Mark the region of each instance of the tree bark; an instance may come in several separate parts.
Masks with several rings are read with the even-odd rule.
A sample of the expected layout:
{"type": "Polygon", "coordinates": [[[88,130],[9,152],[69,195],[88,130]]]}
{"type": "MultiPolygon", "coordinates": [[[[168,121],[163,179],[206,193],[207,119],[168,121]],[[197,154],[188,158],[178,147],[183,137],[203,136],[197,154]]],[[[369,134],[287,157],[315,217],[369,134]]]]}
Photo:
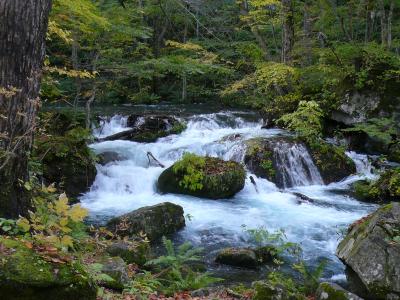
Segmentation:
{"type": "Polygon", "coordinates": [[[29,153],[32,147],[36,116],[39,105],[39,93],[43,62],[45,54],[45,40],[48,22],[48,17],[51,7],[51,0],[0,0],[0,7],[0,148],[0,217],[18,217],[18,215],[26,215],[30,206],[30,197],[23,184],[29,180],[28,165],[29,153]]]}
{"type": "Polygon", "coordinates": [[[282,0],[283,18],[282,44],[282,62],[288,64],[292,63],[292,51],[294,44],[294,16],[293,5],[292,0],[282,0]]]}

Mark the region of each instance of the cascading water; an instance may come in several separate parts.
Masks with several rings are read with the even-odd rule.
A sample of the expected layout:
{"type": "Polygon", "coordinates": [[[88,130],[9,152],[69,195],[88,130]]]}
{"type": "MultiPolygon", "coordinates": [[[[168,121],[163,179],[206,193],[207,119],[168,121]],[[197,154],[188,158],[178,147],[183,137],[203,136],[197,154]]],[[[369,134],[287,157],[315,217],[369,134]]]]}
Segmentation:
{"type": "MultiPolygon", "coordinates": [[[[339,238],[337,232],[368,213],[374,206],[361,203],[344,194],[333,193],[331,186],[323,186],[321,178],[305,148],[301,145],[277,147],[276,155],[287,178],[287,185],[295,187],[280,190],[271,182],[251,174],[257,184],[257,192],[248,177],[244,189],[232,199],[218,201],[173,194],[159,195],[156,189],[156,181],[163,169],[158,166],[151,166],[145,153],[150,152],[160,161],[168,167],[188,152],[239,161],[243,160],[245,150],[244,141],[256,137],[270,138],[285,135],[284,131],[276,129],[262,129],[262,121],[248,121],[245,115],[229,112],[195,115],[187,118],[187,129],[179,135],[174,135],[163,138],[154,143],[139,143],[127,141],[110,141],[93,144],[92,149],[98,153],[109,151],[117,152],[124,160],[110,163],[104,166],[98,166],[98,175],[90,191],[81,198],[83,205],[89,209],[93,220],[103,220],[142,207],[168,201],[181,205],[186,213],[192,216],[187,222],[187,226],[175,237],[179,240],[188,240],[195,244],[206,248],[206,259],[209,263],[209,268],[223,276],[236,270],[219,266],[211,263],[217,250],[227,246],[247,246],[247,240],[241,225],[245,224],[249,228],[264,227],[271,231],[283,228],[289,240],[300,243],[304,250],[304,258],[312,264],[323,258],[330,260],[328,275],[339,279],[345,268],[334,254],[339,238]],[[313,203],[300,204],[294,192],[301,193],[313,199],[313,203]]],[[[102,137],[125,129],[126,118],[118,115],[104,122],[102,131],[94,131],[97,136],[102,137]]],[[[243,274],[243,270],[235,272],[243,274]]]]}
{"type": "Polygon", "coordinates": [[[323,185],[323,180],[308,151],[303,144],[297,143],[278,142],[274,149],[274,159],[276,163],[278,171],[278,180],[283,183],[284,188],[297,186],[318,185],[323,185]]]}

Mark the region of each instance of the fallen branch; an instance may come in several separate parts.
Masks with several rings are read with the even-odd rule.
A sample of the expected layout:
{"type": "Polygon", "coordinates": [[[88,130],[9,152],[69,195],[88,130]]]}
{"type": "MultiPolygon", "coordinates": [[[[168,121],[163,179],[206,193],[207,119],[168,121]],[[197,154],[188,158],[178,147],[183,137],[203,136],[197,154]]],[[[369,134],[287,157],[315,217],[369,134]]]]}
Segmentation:
{"type": "Polygon", "coordinates": [[[151,157],[160,167],[165,168],[165,165],[164,165],[156,159],[152,153],[151,152],[147,152],[147,156],[149,161],[149,166],[151,162],[151,157]]]}

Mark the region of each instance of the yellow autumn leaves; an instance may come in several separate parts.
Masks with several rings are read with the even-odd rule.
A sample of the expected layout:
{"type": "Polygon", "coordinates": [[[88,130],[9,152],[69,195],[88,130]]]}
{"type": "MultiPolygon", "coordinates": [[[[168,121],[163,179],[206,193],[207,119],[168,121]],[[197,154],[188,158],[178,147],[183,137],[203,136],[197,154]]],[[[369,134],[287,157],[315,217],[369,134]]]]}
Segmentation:
{"type": "Polygon", "coordinates": [[[35,211],[29,213],[29,219],[22,217],[17,221],[17,225],[23,232],[30,233],[35,243],[40,244],[51,245],[61,250],[67,251],[69,248],[74,248],[74,239],[72,235],[74,229],[78,223],[83,221],[88,214],[87,210],[81,207],[79,204],[71,206],[67,197],[64,193],[58,196],[55,195],[56,189],[52,185],[48,187],[43,187],[40,195],[34,198],[35,211]]]}

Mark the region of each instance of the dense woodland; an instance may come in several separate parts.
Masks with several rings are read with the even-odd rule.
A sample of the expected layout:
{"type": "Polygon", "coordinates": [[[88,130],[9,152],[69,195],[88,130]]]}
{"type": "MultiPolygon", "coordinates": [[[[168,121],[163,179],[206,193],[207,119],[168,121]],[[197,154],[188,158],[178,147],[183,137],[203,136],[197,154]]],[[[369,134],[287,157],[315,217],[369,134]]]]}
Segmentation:
{"type": "MultiPolygon", "coordinates": [[[[172,234],[186,225],[181,206],[161,206],[151,212],[138,211],[99,227],[85,220],[89,212],[79,205],[79,198],[92,184],[96,176],[96,165],[106,158],[94,155],[88,143],[117,139],[153,143],[157,138],[183,132],[187,126],[170,115],[167,121],[173,128],[159,128],[154,132],[134,128],[130,132],[100,139],[93,136],[92,129],[98,127],[103,107],[122,107],[172,104],[176,105],[205,104],[211,107],[257,112],[266,128],[282,128],[294,134],[295,138],[288,143],[304,143],[325,183],[337,182],[356,172],[356,165],[345,156],[346,149],[371,155],[374,165],[379,171],[380,179],[357,181],[350,190],[358,200],[383,206],[374,213],[352,224],[337,251],[337,256],[360,277],[365,289],[360,295],[367,299],[399,299],[400,206],[400,0],[36,0],[0,0],[0,200],[0,299],[128,299],[217,299],[357,299],[337,286],[319,285],[327,262],[312,268],[302,259],[300,246],[289,241],[283,231],[269,232],[264,228],[243,228],[258,248],[254,250],[243,249],[221,254],[216,260],[238,258],[244,265],[253,254],[256,266],[269,260],[273,266],[266,280],[244,285],[222,281],[195,264],[201,257],[201,251],[185,243],[176,248],[162,233],[172,234]],[[384,285],[363,277],[369,270],[358,270],[347,249],[350,240],[375,253],[374,247],[357,239],[367,231],[372,237],[390,235],[382,241],[390,270],[385,269],[384,285]],[[151,249],[156,241],[159,246],[161,238],[166,250],[157,259],[151,249]],[[291,276],[282,271],[280,267],[293,263],[291,276]],[[174,220],[169,226],[156,222],[164,218],[174,220]],[[217,288],[190,293],[210,285],[217,288]],[[153,223],[149,225],[137,220],[146,219],[153,223]]],[[[211,199],[230,198],[245,185],[246,171],[242,165],[187,153],[157,180],[164,193],[184,194],[211,199]],[[222,171],[225,177],[214,177],[222,171]]],[[[245,157],[245,167],[282,188],[270,144],[253,141],[245,157]]],[[[160,166],[165,167],[150,153],[146,154],[160,166]]],[[[380,259],[363,257],[363,263],[380,259]]]]}

